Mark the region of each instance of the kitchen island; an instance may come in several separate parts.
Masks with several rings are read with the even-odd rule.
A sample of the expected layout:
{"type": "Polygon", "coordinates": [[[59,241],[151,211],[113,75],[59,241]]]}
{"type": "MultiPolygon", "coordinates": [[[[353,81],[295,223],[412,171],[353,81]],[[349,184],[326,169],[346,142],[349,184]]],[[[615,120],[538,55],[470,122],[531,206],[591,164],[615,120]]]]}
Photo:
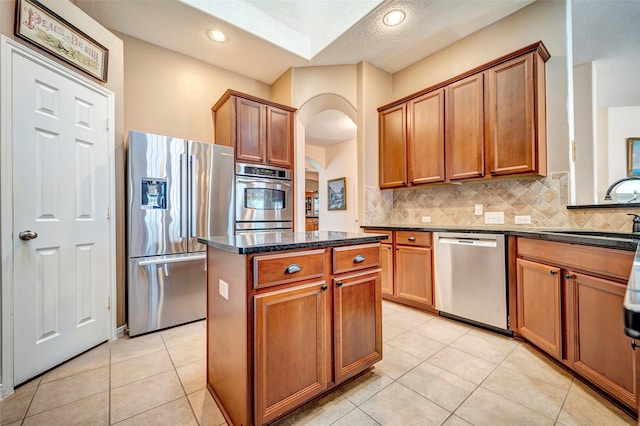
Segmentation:
{"type": "Polygon", "coordinates": [[[365,371],[382,358],[382,333],[379,243],[385,235],[321,231],[301,233],[252,233],[199,239],[207,248],[207,386],[229,423],[235,425],[262,425],[276,420],[316,397],[365,371]]]}

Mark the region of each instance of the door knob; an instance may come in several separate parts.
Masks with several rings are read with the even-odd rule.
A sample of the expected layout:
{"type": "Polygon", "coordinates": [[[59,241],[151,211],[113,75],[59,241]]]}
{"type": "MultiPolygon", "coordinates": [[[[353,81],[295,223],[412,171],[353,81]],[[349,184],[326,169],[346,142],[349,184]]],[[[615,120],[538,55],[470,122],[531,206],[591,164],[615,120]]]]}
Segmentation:
{"type": "Polygon", "coordinates": [[[37,238],[38,234],[37,233],[30,230],[26,230],[19,233],[19,238],[24,241],[28,241],[37,238]]]}

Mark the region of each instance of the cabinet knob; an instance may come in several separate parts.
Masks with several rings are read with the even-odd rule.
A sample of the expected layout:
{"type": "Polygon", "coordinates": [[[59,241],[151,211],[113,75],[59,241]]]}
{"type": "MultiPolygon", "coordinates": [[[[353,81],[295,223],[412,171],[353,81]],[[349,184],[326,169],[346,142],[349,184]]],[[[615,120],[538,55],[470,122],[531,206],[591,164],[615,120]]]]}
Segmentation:
{"type": "Polygon", "coordinates": [[[287,274],[291,274],[296,273],[301,271],[301,267],[297,264],[292,264],[288,266],[287,267],[284,272],[287,274]]]}
{"type": "Polygon", "coordinates": [[[361,263],[365,261],[366,259],[365,257],[361,255],[358,255],[354,257],[353,262],[356,263],[361,263]]]}
{"type": "Polygon", "coordinates": [[[636,343],[635,339],[633,339],[631,340],[631,344],[632,350],[634,350],[635,352],[635,350],[638,345],[636,343]]]}
{"type": "Polygon", "coordinates": [[[490,170],[490,174],[494,175],[496,173],[495,170],[490,170]]]}
{"type": "Polygon", "coordinates": [[[403,180],[402,185],[406,185],[406,182],[404,181],[403,180]]]}
{"type": "Polygon", "coordinates": [[[408,240],[413,242],[414,241],[416,240],[415,236],[411,236],[407,238],[409,239],[408,240]]]}
{"type": "Polygon", "coordinates": [[[550,273],[552,275],[557,275],[558,273],[557,271],[553,270],[551,270],[550,273]]]}
{"type": "Polygon", "coordinates": [[[343,285],[343,282],[341,281],[337,281],[336,284],[339,288],[340,287],[343,285]]]}
{"type": "Polygon", "coordinates": [[[322,285],[321,288],[322,291],[326,291],[328,289],[327,285],[322,285]]]}
{"type": "Polygon", "coordinates": [[[479,171],[478,173],[477,171],[478,176],[482,176],[483,173],[479,171]]]}
{"type": "Polygon", "coordinates": [[[565,278],[568,279],[573,279],[573,276],[570,274],[565,274],[565,278]]]}

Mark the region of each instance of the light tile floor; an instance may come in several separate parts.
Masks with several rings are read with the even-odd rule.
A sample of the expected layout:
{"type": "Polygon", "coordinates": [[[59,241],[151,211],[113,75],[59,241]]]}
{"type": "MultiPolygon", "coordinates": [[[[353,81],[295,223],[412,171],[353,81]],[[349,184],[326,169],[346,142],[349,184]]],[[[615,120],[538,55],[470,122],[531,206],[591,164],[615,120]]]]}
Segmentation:
{"type": "MultiPolygon", "coordinates": [[[[633,419],[541,355],[527,344],[496,334],[389,302],[383,302],[384,359],[374,369],[331,393],[302,407],[278,424],[351,426],[382,425],[600,425],[637,424],[633,419]]],[[[201,321],[135,338],[124,338],[98,347],[19,387],[14,394],[0,401],[0,425],[224,425],[224,419],[205,387],[205,322],[201,321]]]]}

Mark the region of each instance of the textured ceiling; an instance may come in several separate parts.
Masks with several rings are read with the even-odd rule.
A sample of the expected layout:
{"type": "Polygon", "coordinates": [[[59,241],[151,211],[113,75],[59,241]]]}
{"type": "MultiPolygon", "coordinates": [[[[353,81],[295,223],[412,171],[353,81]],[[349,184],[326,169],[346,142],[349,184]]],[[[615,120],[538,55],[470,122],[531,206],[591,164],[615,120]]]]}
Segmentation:
{"type": "MultiPolygon", "coordinates": [[[[393,73],[522,8],[534,0],[75,0],[77,6],[108,28],[269,84],[291,67],[345,64],[355,64],[364,60],[388,72],[393,73]],[[386,27],[380,22],[387,11],[401,7],[407,14],[406,21],[396,27],[386,27]],[[227,43],[215,44],[206,36],[211,29],[221,29],[227,36],[227,43]]],[[[598,80],[598,107],[640,105],[640,0],[572,0],[574,64],[595,62],[598,80]]],[[[308,140],[319,145],[339,142],[337,135],[344,131],[346,140],[351,138],[349,125],[340,130],[345,117],[330,113],[315,118],[307,132],[308,140]],[[327,137],[325,129],[333,129],[335,134],[327,137]]]]}

